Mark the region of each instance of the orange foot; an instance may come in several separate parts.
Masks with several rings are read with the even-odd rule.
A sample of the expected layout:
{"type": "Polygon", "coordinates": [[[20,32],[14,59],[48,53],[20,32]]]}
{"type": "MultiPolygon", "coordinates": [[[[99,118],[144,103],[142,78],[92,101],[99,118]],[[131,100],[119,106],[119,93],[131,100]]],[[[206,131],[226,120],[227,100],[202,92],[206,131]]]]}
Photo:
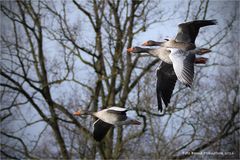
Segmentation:
{"type": "Polygon", "coordinates": [[[206,63],[208,59],[209,58],[200,57],[199,58],[195,58],[195,59],[194,63],[199,64],[206,64],[206,63]]]}

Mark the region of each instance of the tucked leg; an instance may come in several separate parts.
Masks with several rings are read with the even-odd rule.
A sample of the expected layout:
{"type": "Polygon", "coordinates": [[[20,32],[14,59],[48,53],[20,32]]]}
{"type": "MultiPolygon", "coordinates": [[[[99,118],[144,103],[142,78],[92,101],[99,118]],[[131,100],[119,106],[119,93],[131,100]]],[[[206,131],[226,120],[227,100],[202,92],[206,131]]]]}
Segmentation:
{"type": "Polygon", "coordinates": [[[200,57],[199,58],[195,58],[194,63],[199,64],[206,64],[206,63],[208,59],[209,58],[200,57]]]}

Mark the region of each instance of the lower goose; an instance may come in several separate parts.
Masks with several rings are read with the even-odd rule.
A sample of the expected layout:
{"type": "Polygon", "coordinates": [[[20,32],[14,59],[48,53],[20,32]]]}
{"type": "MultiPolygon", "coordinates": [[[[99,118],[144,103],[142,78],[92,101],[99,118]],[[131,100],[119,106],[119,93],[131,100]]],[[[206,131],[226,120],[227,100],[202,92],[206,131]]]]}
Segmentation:
{"type": "Polygon", "coordinates": [[[111,108],[104,109],[100,111],[96,112],[87,111],[83,110],[79,110],[73,113],[73,114],[78,116],[83,115],[91,115],[97,118],[98,118],[94,123],[94,127],[93,136],[96,141],[101,141],[105,136],[109,130],[111,128],[115,126],[128,125],[139,125],[142,123],[134,119],[129,118],[126,114],[126,113],[128,110],[124,108],[116,107],[109,107],[111,108]]]}
{"type": "Polygon", "coordinates": [[[197,58],[196,59],[195,54],[204,54],[210,52],[211,50],[203,48],[202,48],[195,50],[191,50],[187,51],[182,49],[172,48],[167,48],[167,50],[165,50],[169,53],[163,54],[161,48],[149,48],[133,47],[126,50],[130,53],[147,53],[158,57],[163,61],[169,64],[172,64],[173,66],[174,71],[177,76],[178,80],[184,84],[189,87],[191,87],[193,81],[194,73],[194,63],[200,63],[205,64],[207,60],[207,58],[201,57],[197,58]]]}
{"type": "Polygon", "coordinates": [[[162,61],[159,66],[157,72],[157,83],[156,87],[158,104],[158,110],[162,111],[163,107],[162,106],[162,99],[164,103],[166,107],[167,107],[170,102],[170,99],[175,86],[176,81],[177,79],[184,84],[189,87],[191,87],[193,81],[194,75],[194,63],[200,64],[204,64],[207,62],[207,58],[201,57],[195,57],[195,53],[201,55],[210,52],[211,50],[203,48],[199,49],[186,51],[186,50],[174,48],[168,48],[164,49],[166,54],[163,54],[161,47],[156,49],[157,48],[148,48],[135,47],[127,49],[127,52],[132,53],[147,53],[160,58],[162,61]]]}

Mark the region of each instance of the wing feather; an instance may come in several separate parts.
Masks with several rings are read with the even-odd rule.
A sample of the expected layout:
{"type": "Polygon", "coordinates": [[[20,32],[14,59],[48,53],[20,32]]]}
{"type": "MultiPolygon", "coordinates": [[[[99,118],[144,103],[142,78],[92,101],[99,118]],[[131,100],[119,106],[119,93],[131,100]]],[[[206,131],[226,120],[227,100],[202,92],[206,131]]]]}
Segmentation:
{"type": "Polygon", "coordinates": [[[110,113],[119,114],[123,114],[123,115],[127,113],[125,112],[129,111],[125,108],[117,107],[111,107],[107,109],[107,112],[110,113]]]}
{"type": "Polygon", "coordinates": [[[186,86],[191,87],[193,81],[194,75],[194,64],[195,54],[192,54],[188,52],[178,49],[169,49],[171,50],[171,54],[169,56],[173,63],[173,67],[179,81],[186,85],[186,86]]]}
{"type": "Polygon", "coordinates": [[[179,24],[178,27],[178,32],[175,38],[176,41],[179,42],[191,43],[195,44],[195,40],[199,32],[199,29],[202,27],[212,25],[216,25],[217,23],[217,21],[215,20],[195,20],[197,21],[193,21],[179,24]]]}
{"type": "Polygon", "coordinates": [[[113,127],[113,125],[105,122],[99,119],[95,121],[93,125],[94,125],[94,129],[93,134],[95,140],[97,141],[101,141],[105,136],[108,132],[111,127],[113,127]]]}
{"type": "Polygon", "coordinates": [[[171,96],[174,89],[177,78],[174,72],[173,65],[171,64],[166,63],[162,61],[158,68],[157,73],[157,83],[156,88],[157,96],[158,106],[158,110],[162,111],[163,110],[162,103],[162,99],[164,103],[166,107],[167,107],[170,102],[171,96]]]}

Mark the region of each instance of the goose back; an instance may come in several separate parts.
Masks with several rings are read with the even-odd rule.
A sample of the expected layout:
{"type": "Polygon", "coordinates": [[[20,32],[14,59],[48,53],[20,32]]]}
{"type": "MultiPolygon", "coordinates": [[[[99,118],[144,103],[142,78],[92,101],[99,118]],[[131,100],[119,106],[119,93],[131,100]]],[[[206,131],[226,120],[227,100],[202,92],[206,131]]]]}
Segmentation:
{"type": "Polygon", "coordinates": [[[95,116],[105,122],[110,124],[114,125],[117,123],[115,122],[122,121],[123,121],[127,119],[127,115],[126,114],[127,110],[123,108],[122,109],[124,110],[116,110],[114,107],[113,109],[109,108],[110,109],[105,109],[98,112],[94,113],[94,117],[95,116]]]}

